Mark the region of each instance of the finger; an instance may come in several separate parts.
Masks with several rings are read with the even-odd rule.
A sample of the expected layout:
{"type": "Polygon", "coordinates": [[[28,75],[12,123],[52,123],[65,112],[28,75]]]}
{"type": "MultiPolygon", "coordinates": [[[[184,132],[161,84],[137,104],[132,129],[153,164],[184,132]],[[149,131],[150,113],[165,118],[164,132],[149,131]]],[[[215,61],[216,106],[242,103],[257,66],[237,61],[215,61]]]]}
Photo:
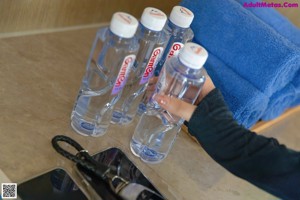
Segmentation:
{"type": "Polygon", "coordinates": [[[196,108],[197,107],[193,105],[185,102],[176,98],[164,95],[155,94],[154,98],[161,107],[169,112],[186,120],[187,121],[189,121],[193,113],[196,108]]]}
{"type": "Polygon", "coordinates": [[[158,79],[158,77],[152,77],[151,79],[150,77],[146,90],[149,91],[154,91],[155,89],[156,84],[158,79]]]}
{"type": "Polygon", "coordinates": [[[155,85],[157,83],[158,79],[158,77],[153,77],[149,79],[149,83],[147,84],[151,85],[154,84],[155,85]]]}
{"type": "Polygon", "coordinates": [[[146,89],[148,91],[154,91],[155,89],[155,85],[153,83],[152,85],[148,85],[146,89]]]}
{"type": "Polygon", "coordinates": [[[198,97],[195,103],[195,105],[198,105],[206,95],[212,91],[215,87],[215,86],[211,79],[207,74],[206,76],[206,80],[203,86],[199,96],[198,97]]]}

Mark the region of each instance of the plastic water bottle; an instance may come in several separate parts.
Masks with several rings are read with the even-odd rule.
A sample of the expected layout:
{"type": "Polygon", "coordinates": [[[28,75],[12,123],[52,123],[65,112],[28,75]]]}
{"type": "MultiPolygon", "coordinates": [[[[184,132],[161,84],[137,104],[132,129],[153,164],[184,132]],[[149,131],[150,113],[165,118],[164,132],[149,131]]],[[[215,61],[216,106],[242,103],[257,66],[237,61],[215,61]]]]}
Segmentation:
{"type": "MultiPolygon", "coordinates": [[[[162,109],[152,97],[147,106],[147,110],[141,117],[136,127],[130,143],[131,150],[133,154],[140,157],[144,162],[151,163],[157,163],[163,160],[168,154],[184,120],[162,109]]],[[[178,56],[172,58],[166,62],[159,76],[154,94],[162,94],[167,95],[181,99],[189,103],[194,103],[198,96],[205,81],[205,71],[202,67],[205,62],[206,62],[208,55],[207,51],[199,45],[194,43],[187,43],[183,49],[180,52],[178,56]]]]}
{"type": "Polygon", "coordinates": [[[86,73],[83,79],[71,116],[71,125],[75,131],[82,135],[91,136],[101,136],[105,133],[110,123],[113,108],[115,104],[119,99],[122,93],[122,90],[126,82],[130,69],[134,63],[139,46],[137,41],[134,36],[138,26],[138,21],[132,16],[126,13],[118,12],[113,15],[109,29],[100,29],[97,33],[87,64],[86,73]]]}
{"type": "MultiPolygon", "coordinates": [[[[170,36],[168,42],[166,43],[165,50],[159,61],[155,70],[155,74],[158,75],[160,72],[165,62],[166,61],[174,56],[177,56],[179,51],[183,47],[185,43],[190,41],[194,38],[194,34],[190,26],[194,18],[193,12],[186,8],[181,6],[175,6],[172,10],[164,30],[166,34],[170,36]]],[[[147,103],[151,94],[146,92],[143,96],[138,108],[137,115],[141,115],[145,112],[147,103]]]]}
{"type": "Polygon", "coordinates": [[[166,61],[174,56],[177,56],[180,50],[184,45],[185,43],[190,41],[194,38],[194,34],[190,26],[194,18],[194,16],[193,12],[186,8],[181,6],[174,6],[170,14],[169,19],[165,28],[165,31],[169,33],[171,36],[166,46],[165,51],[157,65],[156,72],[158,75],[160,71],[165,62],[166,61]]]}
{"type": "Polygon", "coordinates": [[[131,71],[127,82],[124,88],[120,101],[119,100],[114,108],[112,119],[111,122],[121,124],[127,124],[131,122],[135,116],[140,102],[142,98],[149,79],[153,76],[156,65],[162,54],[164,50],[164,47],[169,39],[169,35],[162,31],[165,25],[167,18],[166,14],[159,10],[151,7],[148,7],[144,9],[136,35],[139,42],[140,47],[134,64],[131,71]]]}

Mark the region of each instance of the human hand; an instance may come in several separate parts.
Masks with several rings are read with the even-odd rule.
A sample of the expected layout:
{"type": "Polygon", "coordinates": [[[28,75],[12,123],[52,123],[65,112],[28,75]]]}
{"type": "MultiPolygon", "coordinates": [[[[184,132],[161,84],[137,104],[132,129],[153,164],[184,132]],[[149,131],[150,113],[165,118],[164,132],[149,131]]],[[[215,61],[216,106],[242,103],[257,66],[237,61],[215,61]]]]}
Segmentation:
{"type": "Polygon", "coordinates": [[[147,88],[146,90],[150,92],[154,92],[156,84],[158,80],[158,78],[159,77],[155,76],[151,78],[150,78],[148,83],[147,88]]]}
{"type": "Polygon", "coordinates": [[[215,86],[210,77],[207,73],[206,75],[206,80],[198,97],[196,101],[195,100],[195,105],[198,105],[205,96],[215,88],[215,86]]]}
{"type": "MultiPolygon", "coordinates": [[[[193,113],[196,108],[196,106],[183,101],[173,97],[165,95],[161,95],[157,94],[153,97],[161,107],[171,113],[182,118],[187,121],[189,121],[193,113]]],[[[215,88],[215,87],[210,77],[207,74],[206,79],[206,80],[201,91],[201,92],[196,101],[195,104],[199,104],[204,97],[215,88]]],[[[153,91],[155,87],[153,85],[157,81],[157,76],[148,82],[153,84],[149,86],[148,85],[149,89],[153,89],[153,91]]]]}

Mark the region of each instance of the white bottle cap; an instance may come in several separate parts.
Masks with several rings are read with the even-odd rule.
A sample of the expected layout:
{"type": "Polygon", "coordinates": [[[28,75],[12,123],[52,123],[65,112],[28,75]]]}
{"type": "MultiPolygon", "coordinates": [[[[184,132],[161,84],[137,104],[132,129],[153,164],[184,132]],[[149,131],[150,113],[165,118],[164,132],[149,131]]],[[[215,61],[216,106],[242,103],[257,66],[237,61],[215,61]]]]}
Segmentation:
{"type": "Polygon", "coordinates": [[[186,8],[181,6],[174,6],[172,10],[169,18],[171,22],[180,27],[184,28],[188,28],[191,24],[194,18],[194,16],[193,12],[186,8]]]}
{"type": "Polygon", "coordinates": [[[122,12],[116,12],[115,14],[114,12],[110,25],[110,30],[115,34],[121,37],[128,38],[129,38],[133,37],[136,31],[138,26],[138,22],[136,18],[129,14],[122,12]]]}
{"type": "Polygon", "coordinates": [[[146,8],[145,8],[141,17],[141,23],[147,28],[154,31],[161,31],[163,28],[166,22],[167,18],[166,14],[160,10],[152,7],[148,7],[146,8]]]}
{"type": "Polygon", "coordinates": [[[181,51],[180,50],[179,56],[179,60],[185,65],[190,68],[196,69],[200,69],[205,63],[208,57],[208,52],[201,46],[195,43],[189,42],[188,43],[187,42],[181,51]]]}

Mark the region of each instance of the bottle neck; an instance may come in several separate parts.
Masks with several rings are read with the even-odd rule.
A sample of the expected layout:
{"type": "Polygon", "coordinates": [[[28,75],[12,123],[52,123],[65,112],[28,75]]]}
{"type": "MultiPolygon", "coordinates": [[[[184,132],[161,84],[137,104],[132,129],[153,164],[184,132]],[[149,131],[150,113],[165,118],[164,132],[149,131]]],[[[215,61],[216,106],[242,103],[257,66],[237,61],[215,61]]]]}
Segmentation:
{"type": "Polygon", "coordinates": [[[127,38],[121,37],[117,35],[110,30],[109,31],[110,41],[116,44],[126,44],[131,42],[129,41],[131,41],[133,37],[129,38],[127,38]]]}
{"type": "Polygon", "coordinates": [[[175,24],[169,19],[168,21],[168,25],[173,31],[176,30],[181,31],[185,31],[189,29],[191,27],[185,28],[181,27],[175,24]]]}
{"type": "Polygon", "coordinates": [[[202,66],[199,68],[198,69],[192,68],[181,62],[180,58],[178,57],[180,56],[176,56],[176,57],[171,58],[170,63],[173,67],[173,70],[178,72],[184,75],[193,76],[197,76],[201,74],[202,74],[203,68],[202,66]],[[177,67],[174,67],[175,66],[177,67]]]}
{"type": "Polygon", "coordinates": [[[140,38],[143,39],[143,38],[147,39],[151,39],[149,40],[154,39],[160,37],[162,31],[155,31],[150,29],[146,27],[141,23],[139,25],[139,33],[138,33],[140,38]]]}

